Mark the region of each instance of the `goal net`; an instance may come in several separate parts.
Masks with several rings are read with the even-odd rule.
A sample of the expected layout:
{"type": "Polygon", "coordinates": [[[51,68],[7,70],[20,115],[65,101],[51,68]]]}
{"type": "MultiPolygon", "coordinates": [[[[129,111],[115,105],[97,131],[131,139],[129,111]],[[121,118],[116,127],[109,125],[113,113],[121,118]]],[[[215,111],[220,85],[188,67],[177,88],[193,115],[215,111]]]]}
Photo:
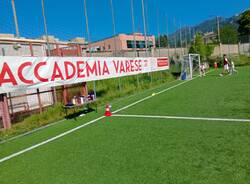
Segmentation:
{"type": "Polygon", "coordinates": [[[180,75],[181,80],[189,80],[198,75],[200,75],[200,55],[198,54],[188,54],[183,56],[181,71],[181,77],[180,75]]]}

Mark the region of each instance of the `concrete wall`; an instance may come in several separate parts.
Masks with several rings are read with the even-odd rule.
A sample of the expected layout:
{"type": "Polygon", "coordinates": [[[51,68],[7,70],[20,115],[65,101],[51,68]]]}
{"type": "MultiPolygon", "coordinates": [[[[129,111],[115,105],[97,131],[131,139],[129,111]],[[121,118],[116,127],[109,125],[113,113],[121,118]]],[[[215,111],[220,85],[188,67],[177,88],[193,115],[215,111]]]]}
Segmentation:
{"type": "Polygon", "coordinates": [[[239,44],[239,53],[241,54],[250,56],[250,43],[247,43],[243,44],[239,44]]]}
{"type": "MultiPolygon", "coordinates": [[[[187,54],[187,51],[189,51],[185,48],[169,48],[171,49],[163,48],[159,48],[161,49],[156,48],[148,51],[148,55],[152,57],[164,57],[171,56],[169,57],[176,55],[176,54],[180,55],[187,54]]],[[[147,57],[146,51],[140,50],[139,50],[135,52],[132,50],[128,50],[130,51],[118,51],[116,54],[116,56],[121,57],[147,57]]],[[[115,55],[114,53],[110,51],[111,52],[92,52],[92,56],[97,57],[111,57],[115,55]]]]}
{"type": "MultiPolygon", "coordinates": [[[[236,55],[241,54],[250,56],[250,44],[248,43],[244,44],[223,44],[222,43],[221,48],[219,46],[215,47],[214,52],[212,55],[213,56],[220,56],[220,51],[221,53],[221,54],[234,55],[236,55]]],[[[156,57],[165,57],[169,56],[171,57],[177,54],[181,56],[181,55],[189,53],[187,48],[168,48],[170,49],[164,48],[159,48],[161,49],[156,48],[149,51],[149,56],[156,57]]],[[[137,57],[146,57],[146,52],[144,51],[136,51],[136,54],[135,53],[133,50],[128,50],[130,51],[117,51],[117,52],[116,56],[123,57],[135,57],[135,54],[136,56],[137,57]]],[[[114,56],[114,53],[111,51],[108,51],[104,52],[93,52],[92,55],[96,57],[110,57],[114,56]]]]}
{"type": "Polygon", "coordinates": [[[220,54],[220,48],[221,50],[221,54],[225,54],[230,55],[230,54],[235,55],[241,54],[250,56],[250,44],[248,43],[244,43],[246,44],[222,44],[221,47],[221,49],[218,45],[214,50],[214,54],[213,52],[212,56],[219,56],[220,54]]]}
{"type": "MultiPolygon", "coordinates": [[[[14,44],[10,43],[0,43],[0,55],[13,56],[31,56],[30,45],[26,44],[20,44],[20,48],[16,49],[14,48],[14,44]]],[[[46,54],[45,47],[42,45],[32,45],[34,56],[45,56],[46,54]]]]}

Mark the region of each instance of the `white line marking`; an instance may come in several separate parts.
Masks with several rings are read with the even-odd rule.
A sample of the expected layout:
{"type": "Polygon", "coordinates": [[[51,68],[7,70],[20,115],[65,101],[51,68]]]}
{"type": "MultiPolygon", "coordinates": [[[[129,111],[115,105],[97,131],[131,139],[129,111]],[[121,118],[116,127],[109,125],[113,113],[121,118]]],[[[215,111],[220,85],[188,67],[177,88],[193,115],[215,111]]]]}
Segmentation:
{"type": "Polygon", "coordinates": [[[195,120],[212,121],[219,121],[236,122],[250,122],[250,119],[238,119],[222,118],[215,118],[199,117],[190,117],[174,116],[166,116],[150,115],[128,115],[116,114],[112,115],[116,117],[117,117],[140,118],[148,118],[165,119],[173,119],[190,120],[195,120]]]}
{"type": "MultiPolygon", "coordinates": [[[[128,105],[113,112],[114,114],[121,111],[126,109],[135,105],[151,98],[155,96],[149,95],[151,96],[148,96],[131,104],[128,105]]],[[[178,84],[165,89],[159,92],[158,92],[154,94],[158,95],[165,92],[177,87],[190,81],[193,80],[192,78],[191,80],[189,80],[182,82],[178,84]]]]}
{"type": "Polygon", "coordinates": [[[5,143],[8,142],[9,142],[22,137],[33,134],[33,133],[43,130],[47,128],[58,124],[64,121],[66,121],[66,119],[61,119],[63,120],[60,120],[56,122],[42,126],[38,128],[24,133],[10,138],[2,141],[0,141],[0,145],[5,143]]]}
{"type": "MultiPolygon", "coordinates": [[[[63,119],[56,122],[52,123],[49,124],[38,128],[24,133],[10,138],[9,139],[5,139],[1,141],[0,140],[0,145],[14,140],[25,136],[30,135],[39,131],[43,130],[47,128],[58,124],[64,121],[66,121],[66,119],[63,119]]],[[[140,94],[140,95],[148,92],[157,89],[157,87],[149,89],[148,89],[142,92],[133,94],[128,97],[124,97],[120,98],[116,101],[115,101],[111,104],[115,104],[126,98],[129,98],[137,96],[140,94]]],[[[98,107],[98,109],[102,109],[105,108],[106,105],[101,105],[103,106],[98,107]]],[[[168,85],[173,83],[178,81],[176,80],[172,81],[171,80],[168,84],[168,85]]]]}
{"type": "MultiPolygon", "coordinates": [[[[20,155],[27,152],[39,147],[46,144],[58,139],[71,133],[76,131],[80,129],[96,122],[106,117],[104,116],[102,116],[98,118],[88,122],[82,125],[65,132],[49,139],[22,150],[18,152],[12,154],[8,156],[1,159],[0,158],[0,163],[4,162],[20,155]]],[[[128,108],[144,101],[153,97],[153,96],[149,95],[151,96],[146,97],[131,104],[117,110],[112,113],[116,113],[119,112],[128,108]]],[[[165,89],[155,94],[160,94],[162,93],[170,90],[195,79],[194,77],[193,79],[182,82],[178,84],[165,89]]]]}
{"type": "Polygon", "coordinates": [[[95,123],[95,122],[100,120],[104,118],[106,116],[102,116],[98,118],[87,123],[72,129],[56,136],[42,142],[25,149],[18,152],[10,155],[4,158],[0,159],[0,163],[1,163],[17,156],[34,149],[41,146],[58,139],[64,136],[82,128],[91,124],[95,123]]]}

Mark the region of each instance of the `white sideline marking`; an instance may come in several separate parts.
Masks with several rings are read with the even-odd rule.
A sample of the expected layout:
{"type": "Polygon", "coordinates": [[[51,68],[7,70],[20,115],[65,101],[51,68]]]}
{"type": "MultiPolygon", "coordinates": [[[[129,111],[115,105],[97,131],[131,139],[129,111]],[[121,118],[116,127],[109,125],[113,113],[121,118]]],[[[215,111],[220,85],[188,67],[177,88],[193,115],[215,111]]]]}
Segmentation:
{"type": "Polygon", "coordinates": [[[49,124],[46,125],[33,130],[27,132],[16,136],[10,138],[2,141],[0,141],[0,145],[5,143],[8,142],[12,141],[19,138],[32,134],[39,131],[43,130],[47,128],[58,124],[66,120],[67,119],[62,119],[62,120],[49,124]]]}
{"type": "MultiPolygon", "coordinates": [[[[27,148],[20,151],[12,154],[8,156],[1,159],[0,158],[0,163],[4,162],[20,155],[27,152],[39,147],[46,144],[58,139],[71,133],[76,131],[80,129],[96,122],[106,117],[104,116],[102,116],[98,118],[88,122],[82,125],[67,131],[56,136],[46,140],[40,143],[39,143],[27,148]]],[[[153,97],[152,95],[149,96],[128,105],[113,112],[114,113],[116,113],[128,108],[144,101],[153,97]]],[[[195,78],[194,78],[190,80],[185,81],[178,84],[165,89],[155,94],[157,95],[170,90],[188,82],[193,80],[197,78],[196,76],[195,78]]]]}
{"type": "Polygon", "coordinates": [[[94,123],[97,121],[98,121],[104,118],[106,116],[102,116],[98,118],[88,122],[88,123],[82,125],[65,132],[49,139],[37,144],[25,149],[18,152],[10,155],[1,159],[0,158],[0,163],[1,163],[17,156],[34,149],[48,143],[58,139],[66,135],[76,131],[77,130],[94,123]]]}
{"type": "MultiPolygon", "coordinates": [[[[10,138],[5,140],[0,141],[0,145],[5,143],[8,142],[12,141],[19,138],[32,134],[45,129],[52,126],[56,125],[64,121],[66,121],[66,119],[62,119],[62,120],[52,123],[49,124],[38,128],[24,133],[10,138]]],[[[114,104],[121,101],[122,100],[128,97],[123,97],[116,101],[111,104],[114,104]]],[[[144,91],[143,93],[142,91],[143,94],[148,92],[151,91],[155,90],[154,87],[153,89],[149,89],[144,91]]],[[[129,96],[129,98],[133,97],[139,94],[133,94],[129,96]]],[[[177,81],[175,80],[170,82],[169,81],[168,85],[173,83],[177,81]]],[[[105,105],[98,107],[98,109],[105,108],[105,105]]]]}
{"type": "MultiPolygon", "coordinates": [[[[128,105],[113,112],[114,114],[121,111],[126,109],[137,104],[149,99],[153,97],[155,97],[151,95],[149,96],[148,96],[131,104],[128,105]]],[[[188,82],[193,80],[194,79],[196,78],[193,78],[193,79],[185,81],[178,84],[165,89],[159,92],[155,93],[155,95],[158,95],[165,92],[177,87],[188,82]]]]}
{"type": "Polygon", "coordinates": [[[154,115],[156,116],[152,115],[127,115],[115,114],[112,116],[118,117],[122,117],[139,118],[147,118],[164,119],[173,119],[190,120],[195,120],[212,121],[219,121],[236,122],[250,122],[250,119],[238,119],[222,118],[213,118],[197,117],[190,117],[174,116],[162,116],[154,115]]]}

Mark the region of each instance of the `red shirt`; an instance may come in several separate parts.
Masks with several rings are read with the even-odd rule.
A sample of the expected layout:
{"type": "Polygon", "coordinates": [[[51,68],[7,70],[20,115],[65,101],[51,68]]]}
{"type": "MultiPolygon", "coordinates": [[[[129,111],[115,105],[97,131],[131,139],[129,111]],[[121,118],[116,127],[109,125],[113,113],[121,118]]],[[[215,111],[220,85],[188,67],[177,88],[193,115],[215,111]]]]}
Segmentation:
{"type": "Polygon", "coordinates": [[[224,58],[224,65],[228,64],[228,59],[226,58],[224,58]]]}

